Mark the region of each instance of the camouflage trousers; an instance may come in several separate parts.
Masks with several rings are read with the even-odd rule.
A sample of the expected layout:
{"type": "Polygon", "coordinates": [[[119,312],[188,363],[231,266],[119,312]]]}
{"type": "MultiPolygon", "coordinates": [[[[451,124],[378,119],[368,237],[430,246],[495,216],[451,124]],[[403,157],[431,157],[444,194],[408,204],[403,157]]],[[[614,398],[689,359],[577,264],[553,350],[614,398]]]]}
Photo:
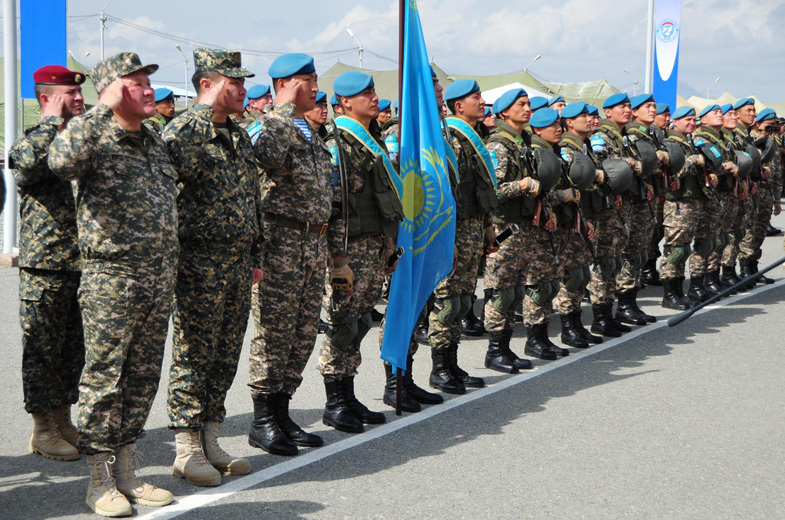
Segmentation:
{"type": "Polygon", "coordinates": [[[462,318],[469,310],[475,290],[484,237],[482,217],[477,219],[460,219],[456,221],[455,243],[457,254],[454,270],[443,280],[438,285],[434,291],[435,301],[434,307],[429,316],[429,341],[431,348],[444,349],[460,341],[462,318]]]}
{"type": "Polygon", "coordinates": [[[615,210],[606,210],[597,214],[592,218],[586,219],[594,228],[595,238],[593,242],[597,264],[592,270],[588,287],[592,304],[594,305],[614,302],[616,290],[616,277],[621,267],[622,255],[628,236],[628,230],[615,210]]]}
{"type": "Polygon", "coordinates": [[[552,312],[552,302],[560,288],[560,280],[564,274],[560,261],[563,245],[566,240],[566,230],[560,229],[550,233],[543,228],[533,226],[527,222],[521,228],[523,234],[525,271],[524,275],[525,293],[523,300],[523,310],[524,324],[527,328],[536,325],[549,323],[552,312]]]}
{"type": "Polygon", "coordinates": [[[228,391],[233,383],[247,326],[251,303],[251,261],[249,252],[239,252],[235,255],[224,252],[219,255],[204,251],[192,252],[182,248],[180,256],[175,291],[175,299],[172,319],[173,327],[172,360],[169,375],[167,407],[171,428],[201,429],[206,422],[223,422],[226,413],[224,402],[228,391]]]}
{"type": "Polygon", "coordinates": [[[721,202],[717,197],[712,196],[701,200],[702,209],[699,215],[698,224],[689,260],[689,265],[690,277],[699,277],[705,275],[709,269],[710,263],[710,258],[713,254],[721,231],[723,206],[721,202]]]}
{"type": "Polygon", "coordinates": [[[659,246],[665,235],[664,224],[665,215],[664,214],[664,209],[666,202],[663,198],[655,197],[651,202],[655,215],[655,221],[648,249],[648,259],[656,259],[662,256],[659,246]]]}
{"type": "Polygon", "coordinates": [[[688,198],[675,201],[666,201],[664,207],[664,219],[665,241],[663,249],[663,259],[660,269],[660,278],[667,280],[685,276],[685,268],[690,252],[690,246],[696,235],[702,207],[702,200],[695,198],[688,198]]]}
{"type": "MultiPolygon", "coordinates": [[[[754,210],[746,229],[746,233],[739,247],[739,259],[757,261],[761,256],[762,252],[761,247],[766,237],[769,223],[772,215],[775,198],[773,197],[769,182],[766,179],[759,181],[758,192],[753,198],[754,206],[754,210]]],[[[775,199],[779,201],[779,196],[775,199]]]]}
{"type": "Polygon", "coordinates": [[[563,272],[561,287],[554,301],[556,309],[560,314],[565,315],[580,310],[584,292],[590,280],[593,260],[585,238],[579,233],[571,229],[564,232],[565,239],[563,247],[559,254],[561,261],[561,268],[563,272]]]}
{"type": "Polygon", "coordinates": [[[626,292],[635,288],[640,280],[642,268],[648,257],[648,252],[654,229],[656,216],[652,214],[653,208],[649,201],[635,201],[629,203],[629,215],[627,219],[627,226],[629,230],[629,238],[624,251],[624,260],[617,276],[617,289],[619,293],[626,292]]]}
{"type": "Polygon", "coordinates": [[[386,263],[385,238],[381,236],[367,236],[349,239],[347,250],[349,265],[354,275],[353,295],[348,299],[346,294],[334,292],[328,283],[323,303],[329,327],[321,345],[317,366],[317,370],[326,378],[333,379],[355,376],[362,361],[360,349],[361,342],[372,326],[371,310],[380,297],[385,276],[384,271],[386,263]]]}
{"type": "Polygon", "coordinates": [[[175,267],[173,262],[157,269],[135,270],[132,275],[125,269],[114,271],[110,268],[100,271],[84,268],[79,291],[79,300],[82,316],[86,352],[84,368],[79,385],[78,420],[79,437],[78,446],[83,453],[92,454],[105,451],[115,451],[125,445],[135,442],[141,435],[159,385],[169,317],[171,312],[175,274],[175,267]]]}
{"type": "Polygon", "coordinates": [[[269,394],[280,392],[292,395],[302,382],[302,373],[313,350],[318,332],[318,322],[327,266],[328,249],[326,237],[304,232],[297,233],[265,221],[264,279],[254,287],[254,301],[252,308],[255,327],[251,343],[249,385],[253,394],[269,394]]]}
{"type": "Polygon", "coordinates": [[[728,207],[728,211],[727,216],[723,215],[722,233],[724,236],[724,246],[720,256],[720,262],[722,266],[729,267],[735,267],[740,244],[743,239],[746,232],[745,228],[746,212],[744,201],[742,201],[731,193],[727,196],[723,196],[723,205],[728,207]]]}
{"type": "Polygon", "coordinates": [[[43,270],[23,267],[20,271],[20,322],[22,330],[22,376],[25,410],[29,413],[45,413],[65,404],[75,404],[78,399],[78,385],[84,363],[85,352],[81,317],[77,297],[80,280],[80,272],[43,270]]]}
{"type": "MultiPolygon", "coordinates": [[[[526,254],[524,233],[520,232],[512,235],[500,244],[499,250],[487,256],[484,283],[484,288],[493,290],[492,297],[485,302],[484,315],[484,326],[489,333],[500,333],[504,330],[512,330],[515,321],[514,317],[516,310],[520,309],[522,303],[525,284],[526,254]]],[[[510,225],[495,225],[497,236],[510,225]]],[[[531,223],[521,225],[522,230],[531,223]]]]}

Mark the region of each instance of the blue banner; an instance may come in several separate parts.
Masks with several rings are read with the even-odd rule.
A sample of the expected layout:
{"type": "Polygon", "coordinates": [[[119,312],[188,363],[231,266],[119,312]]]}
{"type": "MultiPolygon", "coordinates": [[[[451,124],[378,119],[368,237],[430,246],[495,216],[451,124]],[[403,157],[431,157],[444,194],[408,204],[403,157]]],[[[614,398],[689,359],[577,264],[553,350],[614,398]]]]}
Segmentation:
{"type": "Polygon", "coordinates": [[[399,227],[397,244],[405,250],[392,277],[381,354],[381,358],[399,369],[405,370],[410,339],[419,314],[435,287],[452,269],[455,233],[455,205],[448,174],[444,137],[441,132],[439,115],[427,53],[416,3],[414,0],[406,0],[400,122],[400,168],[403,191],[402,201],[405,217],[399,227]]]}
{"type": "Polygon", "coordinates": [[[20,18],[21,98],[35,99],[33,73],[39,68],[46,65],[67,65],[66,13],[67,9],[66,0],[20,0],[20,18]]]}
{"type": "Polygon", "coordinates": [[[680,23],[681,7],[681,0],[660,0],[656,1],[655,24],[654,69],[653,94],[658,103],[667,103],[673,112],[676,108],[678,72],[681,27],[680,23]]]}

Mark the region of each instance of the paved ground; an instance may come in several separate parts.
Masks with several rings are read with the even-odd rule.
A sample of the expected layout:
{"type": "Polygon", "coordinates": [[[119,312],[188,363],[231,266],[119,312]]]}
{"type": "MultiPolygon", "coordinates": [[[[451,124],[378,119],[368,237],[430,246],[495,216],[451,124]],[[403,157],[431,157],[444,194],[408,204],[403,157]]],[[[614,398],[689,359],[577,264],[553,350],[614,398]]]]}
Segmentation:
{"type": "MultiPolygon", "coordinates": [[[[358,395],[373,409],[386,411],[389,423],[352,436],[322,426],[323,388],[311,360],[303,386],[292,402],[294,419],[325,437],[326,445],[291,458],[272,456],[247,446],[246,436],[252,412],[247,380],[248,335],[237,379],[228,397],[224,447],[251,459],[254,473],[245,477],[229,477],[221,487],[204,491],[170,476],[174,439],[167,427],[164,392],[160,391],[148,424],[148,434],[141,442],[145,477],[175,493],[179,502],[160,511],[139,506],[134,515],[150,518],[358,519],[371,518],[577,518],[758,519],[785,518],[781,498],[785,492],[785,416],[780,398],[785,392],[784,343],[779,328],[785,311],[783,269],[772,272],[778,284],[730,299],[671,329],[663,323],[673,312],[660,308],[661,288],[646,289],[639,300],[660,321],[623,337],[554,362],[537,361],[537,369],[515,376],[502,376],[481,367],[487,339],[466,339],[459,350],[462,366],[487,379],[489,386],[413,415],[398,417],[380,402],[384,376],[373,331],[362,346],[365,362],[357,379],[358,395]]],[[[22,407],[16,268],[0,272],[0,519],[95,518],[83,503],[87,482],[85,462],[54,462],[26,454],[31,422],[22,407]]],[[[782,257],[782,237],[767,239],[762,266],[782,257]]],[[[416,356],[415,377],[424,387],[430,363],[426,348],[416,356]]],[[[523,351],[524,332],[517,329],[512,349],[523,351]]],[[[558,324],[553,323],[550,336],[557,338],[558,324]]],[[[774,220],[783,228],[785,215],[774,220]]]]}

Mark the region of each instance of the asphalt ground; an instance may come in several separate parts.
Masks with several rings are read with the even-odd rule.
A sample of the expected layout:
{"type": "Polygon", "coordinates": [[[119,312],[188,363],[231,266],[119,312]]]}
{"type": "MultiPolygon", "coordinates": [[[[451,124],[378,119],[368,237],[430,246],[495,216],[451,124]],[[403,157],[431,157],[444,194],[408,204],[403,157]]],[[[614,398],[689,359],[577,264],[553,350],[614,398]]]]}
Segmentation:
{"type": "MultiPolygon", "coordinates": [[[[135,507],[134,516],[149,518],[327,519],[404,518],[440,519],[499,518],[565,518],[762,519],[785,518],[785,448],[785,417],[781,400],[785,390],[785,365],[782,361],[785,271],[778,267],[769,274],[778,283],[726,299],[672,329],[664,321],[677,312],[660,308],[661,287],[647,288],[638,298],[644,310],[659,317],[657,323],[585,350],[570,349],[570,356],[556,361],[535,361],[536,369],[509,377],[483,368],[487,338],[464,338],[459,353],[460,364],[472,374],[485,377],[488,387],[459,396],[447,396],[447,403],[399,417],[381,402],[384,378],[375,329],[363,343],[364,362],[356,379],[357,396],[372,409],[386,412],[388,423],[355,435],[340,433],[320,423],[325,393],[312,356],[303,385],[291,402],[293,418],[305,428],[324,436],[326,445],[291,458],[269,455],[246,444],[252,409],[246,382],[250,328],[247,332],[238,374],[227,400],[228,415],[222,430],[222,445],[231,453],[250,458],[253,472],[245,477],[226,477],[220,488],[197,488],[171,475],[175,439],[167,427],[165,396],[170,344],[168,340],[162,382],[140,446],[144,478],[175,493],[177,502],[165,508],[135,507]]],[[[2,269],[0,279],[0,519],[96,518],[84,503],[88,479],[85,461],[56,462],[26,453],[32,422],[23,409],[21,382],[21,344],[18,320],[18,269],[2,269]]],[[[416,381],[426,388],[430,364],[428,349],[422,346],[413,367],[416,381]]],[[[783,237],[767,238],[761,268],[782,257],[783,237]]],[[[518,324],[511,347],[522,355],[526,332],[518,324]]],[[[558,342],[559,319],[552,320],[550,337],[558,342]]],[[[592,313],[586,308],[582,321],[589,324],[592,313]]],[[[785,215],[772,221],[785,228],[785,215]]]]}

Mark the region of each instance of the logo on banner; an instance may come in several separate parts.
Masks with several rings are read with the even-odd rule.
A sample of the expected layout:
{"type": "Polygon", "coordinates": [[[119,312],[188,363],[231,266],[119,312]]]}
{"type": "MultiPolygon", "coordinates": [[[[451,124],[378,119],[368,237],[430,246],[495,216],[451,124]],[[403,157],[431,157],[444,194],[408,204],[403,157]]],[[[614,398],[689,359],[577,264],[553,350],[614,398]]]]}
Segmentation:
{"type": "Polygon", "coordinates": [[[656,35],[659,40],[663,42],[670,42],[674,40],[678,37],[679,33],[679,26],[675,21],[671,20],[663,20],[658,26],[656,31],[656,35]]]}

